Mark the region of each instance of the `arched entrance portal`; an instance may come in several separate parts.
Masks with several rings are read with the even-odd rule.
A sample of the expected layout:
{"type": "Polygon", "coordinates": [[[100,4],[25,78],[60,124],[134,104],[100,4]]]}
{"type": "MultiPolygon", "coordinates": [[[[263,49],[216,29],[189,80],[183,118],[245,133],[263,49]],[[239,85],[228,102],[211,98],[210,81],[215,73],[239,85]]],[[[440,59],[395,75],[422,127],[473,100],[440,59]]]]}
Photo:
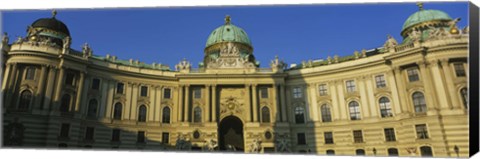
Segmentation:
{"type": "Polygon", "coordinates": [[[232,151],[232,147],[234,147],[235,151],[244,151],[243,124],[241,120],[237,117],[233,116],[228,116],[223,119],[219,124],[218,132],[219,136],[219,148],[221,151],[225,151],[229,150],[232,151]]]}

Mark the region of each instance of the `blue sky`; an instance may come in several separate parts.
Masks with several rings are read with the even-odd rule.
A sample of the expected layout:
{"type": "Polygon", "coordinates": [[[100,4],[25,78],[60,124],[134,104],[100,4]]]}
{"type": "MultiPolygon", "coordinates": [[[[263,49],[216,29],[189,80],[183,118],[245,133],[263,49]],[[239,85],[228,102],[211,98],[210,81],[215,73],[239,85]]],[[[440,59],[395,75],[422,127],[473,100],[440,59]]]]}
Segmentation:
{"type": "MultiPolygon", "coordinates": [[[[83,43],[88,42],[96,55],[114,55],[121,59],[137,59],[148,64],[155,62],[169,65],[171,68],[182,59],[186,58],[193,63],[195,68],[203,59],[203,51],[209,33],[224,23],[224,18],[227,14],[231,16],[233,24],[242,28],[247,32],[254,48],[254,54],[261,63],[261,67],[268,67],[269,61],[277,55],[288,63],[299,63],[303,60],[324,58],[335,55],[351,55],[355,50],[370,49],[382,46],[386,39],[387,34],[394,36],[397,41],[401,41],[400,31],[405,20],[419,8],[413,3],[371,3],[369,4],[340,4],[272,6],[203,7],[179,7],[171,8],[167,7],[126,9],[57,9],[58,13],[56,17],[67,25],[72,37],[72,48],[80,50],[83,43]]],[[[39,18],[51,17],[51,10],[17,10],[2,12],[2,32],[8,32],[12,41],[18,36],[26,36],[26,27],[39,18]]],[[[447,13],[453,18],[462,18],[458,25],[462,28],[468,24],[468,2],[448,2],[436,3],[428,2],[424,4],[424,9],[432,9],[441,10],[447,13]]]]}

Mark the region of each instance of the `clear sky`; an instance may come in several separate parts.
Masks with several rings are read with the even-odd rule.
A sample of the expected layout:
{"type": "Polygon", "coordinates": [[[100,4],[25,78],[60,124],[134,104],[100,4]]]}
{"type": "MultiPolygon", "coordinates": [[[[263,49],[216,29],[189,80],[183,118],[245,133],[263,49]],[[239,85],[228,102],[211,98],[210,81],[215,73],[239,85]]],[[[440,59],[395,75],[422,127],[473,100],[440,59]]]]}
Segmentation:
{"type": "MultiPolygon", "coordinates": [[[[391,34],[397,41],[401,41],[400,31],[405,20],[419,8],[414,3],[370,3],[370,4],[312,5],[213,7],[177,7],[173,8],[163,7],[156,8],[116,9],[57,9],[57,18],[65,23],[69,28],[72,38],[72,48],[80,51],[83,43],[88,42],[96,55],[104,56],[108,54],[117,56],[120,60],[137,59],[148,64],[155,62],[169,65],[172,70],[174,65],[184,58],[192,62],[195,68],[203,59],[203,51],[209,34],[216,28],[224,24],[224,18],[227,14],[231,16],[233,24],[244,29],[247,33],[254,47],[254,54],[261,63],[261,67],[269,67],[269,61],[277,55],[288,63],[299,63],[303,60],[325,58],[337,54],[341,56],[353,54],[354,50],[370,49],[382,46],[386,39],[387,34],[391,34]]],[[[10,36],[10,41],[14,41],[17,36],[26,36],[26,27],[39,18],[51,17],[51,10],[17,10],[2,12],[2,32],[7,32],[10,36]]],[[[447,13],[453,18],[462,18],[458,24],[461,29],[468,24],[468,2],[448,2],[436,3],[428,2],[424,4],[424,9],[432,9],[441,10],[447,13]]]]}

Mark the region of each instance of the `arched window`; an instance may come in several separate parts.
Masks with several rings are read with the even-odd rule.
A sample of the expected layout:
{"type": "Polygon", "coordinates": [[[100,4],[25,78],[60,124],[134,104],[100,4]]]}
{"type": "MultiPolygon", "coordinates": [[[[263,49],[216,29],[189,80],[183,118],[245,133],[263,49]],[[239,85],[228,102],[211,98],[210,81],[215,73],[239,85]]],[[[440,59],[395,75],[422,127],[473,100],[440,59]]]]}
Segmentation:
{"type": "Polygon", "coordinates": [[[305,123],[305,120],[304,113],[305,115],[304,108],[299,106],[295,108],[295,120],[297,124],[300,123],[305,123]]]}
{"type": "Polygon", "coordinates": [[[365,151],[362,149],[357,149],[356,151],[356,155],[359,156],[364,156],[365,155],[365,151]]]}
{"type": "Polygon", "coordinates": [[[349,103],[349,107],[350,115],[351,120],[359,120],[361,119],[360,114],[360,110],[358,102],[354,101],[353,101],[349,103]]]}
{"type": "Polygon", "coordinates": [[[201,108],[197,106],[197,107],[194,108],[194,117],[193,119],[195,119],[192,121],[196,123],[201,122],[202,118],[202,112],[201,108]]]}
{"type": "Polygon", "coordinates": [[[263,106],[261,110],[262,114],[262,123],[269,123],[270,121],[270,112],[268,107],[267,106],[263,106]]]}
{"type": "Polygon", "coordinates": [[[379,100],[380,111],[381,113],[381,117],[391,117],[392,115],[391,111],[390,100],[386,97],[381,97],[379,100]]]}
{"type": "Polygon", "coordinates": [[[326,154],[329,155],[335,155],[335,151],[333,150],[326,150],[326,154]]]}
{"type": "Polygon", "coordinates": [[[162,115],[162,123],[170,123],[170,108],[166,106],[163,108],[162,115]]]}
{"type": "Polygon", "coordinates": [[[97,113],[97,107],[98,103],[96,99],[91,99],[89,102],[87,114],[88,117],[95,117],[97,113]]]}
{"type": "Polygon", "coordinates": [[[114,107],[114,111],[113,118],[116,120],[121,120],[122,114],[122,104],[118,102],[119,103],[116,103],[114,107]]]}
{"type": "Polygon", "coordinates": [[[388,151],[388,156],[398,156],[398,149],[394,148],[389,148],[388,151]]]}
{"type": "Polygon", "coordinates": [[[425,99],[423,93],[419,92],[415,92],[412,96],[413,100],[413,102],[416,114],[417,113],[421,113],[426,112],[426,106],[425,99]]]}
{"type": "Polygon", "coordinates": [[[26,110],[29,109],[30,104],[32,99],[32,93],[30,91],[26,90],[22,92],[20,96],[20,100],[19,104],[18,109],[22,110],[26,110]]]}
{"type": "Polygon", "coordinates": [[[69,111],[71,96],[69,94],[65,94],[65,96],[64,94],[61,101],[60,112],[67,112],[69,111]]]}
{"type": "Polygon", "coordinates": [[[433,157],[433,153],[431,147],[427,146],[424,146],[420,147],[420,152],[422,157],[433,157]]]}
{"type": "Polygon", "coordinates": [[[147,109],[145,105],[141,105],[139,108],[138,117],[138,121],[141,122],[145,122],[146,120],[147,113],[147,109]]]}
{"type": "Polygon", "coordinates": [[[460,92],[461,92],[461,95],[462,99],[465,109],[468,109],[469,105],[468,107],[468,89],[466,88],[462,88],[460,92]]]}
{"type": "Polygon", "coordinates": [[[323,104],[321,107],[321,111],[322,119],[323,122],[331,122],[331,115],[330,108],[327,104],[323,104]]]}

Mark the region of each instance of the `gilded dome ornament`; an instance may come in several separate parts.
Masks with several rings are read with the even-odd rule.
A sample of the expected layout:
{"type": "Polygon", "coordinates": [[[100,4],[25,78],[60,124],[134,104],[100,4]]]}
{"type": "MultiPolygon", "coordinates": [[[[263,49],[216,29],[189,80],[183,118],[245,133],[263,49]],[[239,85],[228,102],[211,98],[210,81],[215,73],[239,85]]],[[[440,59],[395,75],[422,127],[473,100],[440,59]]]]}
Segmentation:
{"type": "Polygon", "coordinates": [[[417,6],[418,6],[420,11],[424,10],[423,9],[423,3],[421,2],[417,2],[417,6]]]}
{"type": "Polygon", "coordinates": [[[231,17],[228,15],[226,15],[225,20],[225,25],[229,25],[231,22],[231,17]]]}
{"type": "Polygon", "coordinates": [[[52,18],[55,18],[57,14],[57,12],[54,8],[54,10],[52,10],[52,18]]]}

